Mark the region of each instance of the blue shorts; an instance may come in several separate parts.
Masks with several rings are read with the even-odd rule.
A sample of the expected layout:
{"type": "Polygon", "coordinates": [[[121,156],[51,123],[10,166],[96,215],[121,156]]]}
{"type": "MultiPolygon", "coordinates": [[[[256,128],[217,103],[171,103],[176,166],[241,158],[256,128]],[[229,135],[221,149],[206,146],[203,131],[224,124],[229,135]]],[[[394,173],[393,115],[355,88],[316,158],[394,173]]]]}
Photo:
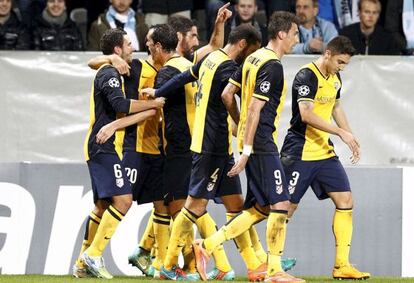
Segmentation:
{"type": "Polygon", "coordinates": [[[275,154],[253,154],[250,156],[245,169],[247,180],[247,193],[244,207],[246,209],[252,207],[256,202],[261,206],[266,206],[275,204],[279,202],[285,201],[290,199],[286,184],[284,172],[278,154],[274,153],[275,154]]]}
{"type": "Polygon", "coordinates": [[[217,203],[221,203],[220,197],[230,195],[242,193],[240,181],[238,176],[231,178],[227,176],[228,171],[234,166],[234,160],[233,156],[220,156],[202,153],[193,153],[192,167],[190,180],[189,193],[193,198],[214,199],[217,203]]]}
{"type": "Polygon", "coordinates": [[[164,157],[161,155],[140,153],[133,151],[124,151],[122,162],[125,168],[128,177],[132,187],[133,199],[139,204],[149,203],[151,202],[163,200],[163,169],[164,157]]]}
{"type": "Polygon", "coordinates": [[[95,202],[102,199],[110,199],[114,196],[120,195],[131,194],[132,192],[131,186],[128,180],[126,172],[118,155],[107,153],[100,153],[95,155],[92,159],[88,160],[87,163],[91,179],[94,201],[95,202]]]}
{"type": "Polygon", "coordinates": [[[319,200],[325,199],[329,197],[327,193],[332,192],[342,192],[351,191],[349,181],[345,171],[337,156],[328,159],[313,161],[309,161],[295,160],[288,157],[282,157],[282,161],[287,178],[289,181],[289,190],[291,197],[291,202],[296,204],[300,202],[301,198],[303,197],[309,186],[310,186],[319,200]]]}
{"type": "Polygon", "coordinates": [[[192,160],[191,154],[186,155],[174,156],[165,156],[163,180],[164,186],[164,200],[166,204],[174,200],[182,199],[186,199],[188,195],[189,185],[192,164],[192,160]]]}

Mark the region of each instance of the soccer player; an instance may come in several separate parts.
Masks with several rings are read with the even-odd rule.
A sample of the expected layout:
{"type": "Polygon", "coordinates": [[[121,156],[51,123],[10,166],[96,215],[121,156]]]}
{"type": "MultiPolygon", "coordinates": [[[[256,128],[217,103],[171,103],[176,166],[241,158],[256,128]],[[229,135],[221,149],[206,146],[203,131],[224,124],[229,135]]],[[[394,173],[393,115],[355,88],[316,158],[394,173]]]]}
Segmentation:
{"type": "Polygon", "coordinates": [[[284,54],[290,52],[298,40],[298,19],[293,14],[286,12],[275,12],[270,19],[268,28],[269,42],[267,46],[258,50],[247,57],[243,64],[242,79],[235,78],[236,83],[241,87],[241,111],[237,137],[238,143],[238,150],[242,153],[240,158],[227,174],[231,177],[237,176],[246,166],[246,173],[248,186],[244,210],[214,234],[204,240],[195,240],[194,247],[198,271],[201,277],[206,280],[205,268],[210,256],[214,250],[226,240],[233,239],[249,229],[254,224],[268,218],[266,237],[269,251],[266,280],[270,282],[305,282],[303,280],[292,276],[284,272],[281,266],[281,256],[283,252],[286,232],[286,222],[289,205],[289,197],[276,144],[277,129],[280,112],[283,106],[286,91],[283,70],[280,60],[284,54]]]}
{"type": "MultiPolygon", "coordinates": [[[[187,83],[198,80],[199,88],[195,99],[196,103],[195,122],[191,145],[193,158],[189,190],[189,195],[186,200],[185,205],[174,222],[167,256],[177,257],[181,249],[179,242],[191,236],[193,223],[197,225],[198,229],[203,237],[208,237],[216,231],[216,224],[206,210],[209,199],[221,199],[227,209],[227,216],[229,220],[239,213],[243,206],[243,200],[240,183],[238,176],[231,178],[226,175],[227,171],[235,164],[232,153],[232,125],[231,121],[221,99],[221,94],[228,80],[246,56],[259,48],[261,40],[260,34],[250,25],[240,25],[231,31],[228,44],[222,49],[212,52],[189,70],[173,78],[156,91],[156,96],[166,97],[170,98],[173,90],[187,83]]],[[[235,239],[238,247],[247,266],[249,279],[257,281],[266,264],[261,262],[257,257],[253,249],[249,234],[246,232],[235,239]]],[[[226,271],[216,267],[208,276],[209,279],[222,280],[229,280],[234,279],[234,273],[229,264],[226,271]]],[[[174,279],[176,266],[169,270],[165,266],[163,272],[169,275],[169,279],[174,279]]],[[[143,90],[143,92],[153,94],[153,90],[143,90]]]]}
{"type": "MultiPolygon", "coordinates": [[[[154,202],[154,209],[149,219],[143,236],[137,248],[128,258],[129,263],[137,267],[146,275],[153,275],[149,269],[152,263],[151,254],[152,247],[156,256],[158,245],[155,244],[155,237],[164,234],[168,234],[168,228],[170,219],[169,215],[160,214],[160,207],[164,207],[162,178],[163,170],[163,156],[160,151],[159,147],[160,141],[159,128],[161,111],[157,111],[156,115],[141,123],[127,127],[124,131],[125,133],[122,145],[123,153],[123,157],[122,161],[127,173],[127,175],[132,186],[133,198],[138,204],[142,204],[150,202],[154,202]]],[[[151,56],[146,60],[140,59],[133,59],[131,63],[127,64],[124,60],[115,54],[107,56],[103,55],[91,59],[88,63],[90,67],[94,69],[99,68],[102,64],[109,63],[118,69],[120,73],[124,73],[126,98],[146,100],[147,96],[139,96],[139,92],[142,88],[153,87],[157,71],[161,65],[157,62],[153,60],[151,56]]],[[[125,127],[122,121],[128,117],[117,120],[103,127],[96,137],[103,142],[117,130],[125,127]]]]}
{"type": "MultiPolygon", "coordinates": [[[[85,277],[91,274],[97,277],[112,278],[111,274],[106,270],[102,256],[104,250],[119,224],[131,205],[132,201],[131,187],[126,177],[126,173],[121,162],[119,143],[122,133],[119,131],[105,142],[101,144],[97,142],[96,135],[103,126],[115,120],[123,113],[134,113],[149,110],[129,117],[127,122],[137,123],[156,114],[154,109],[161,108],[164,104],[164,100],[142,101],[127,99],[123,91],[123,78],[112,65],[104,64],[98,71],[95,78],[90,99],[90,124],[84,147],[84,151],[91,177],[95,207],[86,223],[85,237],[82,246],[81,255],[74,267],[74,276],[79,277],[85,277]]],[[[117,54],[127,62],[131,62],[132,49],[130,40],[124,31],[118,30],[109,30],[104,33],[101,42],[101,48],[104,55],[117,54]]]]}
{"type": "Polygon", "coordinates": [[[291,126],[285,139],[281,152],[283,166],[289,183],[289,191],[291,195],[291,205],[289,211],[289,217],[293,214],[306,191],[310,185],[318,199],[330,198],[336,206],[333,222],[333,231],[336,243],[336,258],[332,275],[336,279],[365,279],[370,277],[370,273],[360,272],[349,263],[349,254],[353,228],[352,219],[353,200],[348,179],[344,169],[335,152],[334,147],[329,137],[332,134],[339,136],[352,152],[351,162],[356,163],[360,157],[360,148],[358,140],[353,135],[340,101],[342,82],[339,74],[349,62],[355,50],[350,40],[343,36],[338,36],[329,42],[322,56],[315,61],[302,67],[295,77],[292,88],[292,113],[291,126]],[[331,123],[331,118],[335,119],[336,125],[331,123]]]}

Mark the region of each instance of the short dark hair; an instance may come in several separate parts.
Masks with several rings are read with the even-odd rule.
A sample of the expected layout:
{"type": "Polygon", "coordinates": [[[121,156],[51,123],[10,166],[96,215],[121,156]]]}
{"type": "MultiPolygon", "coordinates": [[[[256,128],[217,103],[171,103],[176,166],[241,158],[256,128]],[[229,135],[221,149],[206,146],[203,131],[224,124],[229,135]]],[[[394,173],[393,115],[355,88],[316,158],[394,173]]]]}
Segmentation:
{"type": "Polygon", "coordinates": [[[254,44],[261,43],[261,33],[255,28],[250,24],[246,23],[247,24],[242,24],[232,29],[229,35],[228,42],[230,44],[234,44],[243,39],[245,39],[248,45],[252,45],[254,44]]]}
{"type": "Polygon", "coordinates": [[[166,24],[158,24],[153,26],[149,29],[153,29],[153,33],[152,33],[151,37],[154,43],[154,44],[159,43],[161,44],[163,50],[167,52],[171,52],[176,50],[178,42],[178,38],[176,32],[170,25],[166,24]]]}
{"type": "Polygon", "coordinates": [[[355,49],[351,41],[348,37],[344,36],[338,36],[334,38],[327,44],[326,50],[330,50],[333,55],[343,54],[347,54],[351,56],[355,55],[355,49]]]}
{"type": "Polygon", "coordinates": [[[268,38],[269,40],[277,38],[278,33],[281,31],[285,32],[289,32],[289,31],[294,23],[298,25],[299,27],[299,18],[295,15],[289,12],[283,11],[275,11],[270,18],[268,28],[268,38]]]}
{"type": "Polygon", "coordinates": [[[116,29],[109,29],[105,31],[100,40],[100,48],[104,55],[110,55],[114,53],[114,48],[117,47],[123,47],[124,39],[124,35],[128,34],[123,30],[115,28],[116,29]]]}
{"type": "Polygon", "coordinates": [[[173,16],[168,19],[168,24],[172,26],[172,28],[177,32],[181,32],[179,33],[185,34],[190,31],[193,26],[196,26],[195,22],[192,20],[186,17],[178,15],[174,16],[173,16]]]}

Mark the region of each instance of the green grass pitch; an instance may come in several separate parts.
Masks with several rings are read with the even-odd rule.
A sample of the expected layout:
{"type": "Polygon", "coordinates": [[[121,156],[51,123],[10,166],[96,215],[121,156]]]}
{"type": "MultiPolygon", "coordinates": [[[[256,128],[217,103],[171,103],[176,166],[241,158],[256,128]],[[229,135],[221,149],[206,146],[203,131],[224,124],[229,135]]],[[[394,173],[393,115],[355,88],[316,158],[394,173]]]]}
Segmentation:
{"type": "MultiPolygon", "coordinates": [[[[111,280],[97,279],[93,278],[81,279],[77,279],[70,276],[57,276],[35,275],[0,275],[0,283],[57,283],[76,282],[83,283],[81,282],[90,283],[101,283],[105,282],[112,283],[152,282],[160,282],[160,280],[152,279],[148,279],[144,277],[123,277],[117,276],[111,280]]],[[[414,282],[414,278],[383,277],[374,277],[368,280],[364,281],[358,281],[346,280],[340,281],[331,279],[327,277],[303,277],[307,282],[322,283],[334,282],[338,283],[343,282],[343,283],[350,282],[382,283],[405,282],[414,282]]],[[[249,282],[244,278],[238,278],[234,281],[241,282],[249,282]]],[[[208,281],[211,282],[225,282],[223,281],[208,281]]]]}

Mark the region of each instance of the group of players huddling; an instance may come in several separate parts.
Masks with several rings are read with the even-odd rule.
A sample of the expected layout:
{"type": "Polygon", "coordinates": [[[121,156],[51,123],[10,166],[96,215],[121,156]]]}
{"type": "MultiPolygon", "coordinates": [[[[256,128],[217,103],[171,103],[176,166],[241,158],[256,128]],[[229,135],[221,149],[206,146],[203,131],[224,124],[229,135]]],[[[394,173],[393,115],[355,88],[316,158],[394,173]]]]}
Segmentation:
{"type": "Polygon", "coordinates": [[[271,17],[268,26],[269,43],[260,49],[261,34],[250,25],[240,25],[232,30],[227,43],[223,46],[224,23],[232,15],[225,4],[218,12],[213,33],[208,45],[194,51],[198,44],[197,29],[192,21],[183,17],[172,17],[169,23],[152,26],[147,34],[148,60],[132,59],[132,44],[123,30],[109,29],[101,38],[102,55],[90,60],[89,66],[98,70],[94,80],[90,102],[90,125],[84,147],[84,151],[91,178],[95,206],[86,222],[85,235],[79,257],[73,267],[73,276],[81,277],[113,278],[104,265],[103,251],[135,199],[139,204],[152,202],[154,207],[139,245],[127,260],[146,275],[171,280],[233,280],[235,275],[222,245],[225,241],[233,239],[247,268],[248,281],[289,282],[305,282],[286,273],[295,263],[294,259],[282,259],[287,224],[309,185],[319,199],[331,198],[336,207],[333,224],[336,247],[336,257],[332,275],[337,279],[367,279],[371,274],[359,271],[348,262],[352,233],[352,196],[348,179],[329,138],[330,134],[338,135],[351,149],[353,163],[358,162],[360,155],[359,143],[353,135],[339,101],[342,83],[339,73],[349,62],[355,49],[346,37],[338,36],[329,43],[319,59],[300,68],[293,82],[291,125],[280,153],[276,144],[278,123],[285,100],[286,88],[281,59],[298,41],[298,18],[289,12],[275,12],[271,17]],[[214,221],[206,209],[209,200],[224,204],[228,222],[218,230],[214,221]],[[267,219],[266,241],[268,252],[264,251],[253,225],[267,219]],[[238,174],[245,169],[247,179],[247,196],[243,197],[238,174]],[[237,148],[241,157],[235,162],[232,147],[232,137],[237,136],[237,148]],[[206,264],[212,255],[215,263],[213,270],[207,273],[206,264]],[[194,240],[194,223],[203,240],[194,240]],[[180,268],[178,261],[181,254],[185,264],[180,268]],[[240,94],[240,110],[235,97],[240,94]]]}

